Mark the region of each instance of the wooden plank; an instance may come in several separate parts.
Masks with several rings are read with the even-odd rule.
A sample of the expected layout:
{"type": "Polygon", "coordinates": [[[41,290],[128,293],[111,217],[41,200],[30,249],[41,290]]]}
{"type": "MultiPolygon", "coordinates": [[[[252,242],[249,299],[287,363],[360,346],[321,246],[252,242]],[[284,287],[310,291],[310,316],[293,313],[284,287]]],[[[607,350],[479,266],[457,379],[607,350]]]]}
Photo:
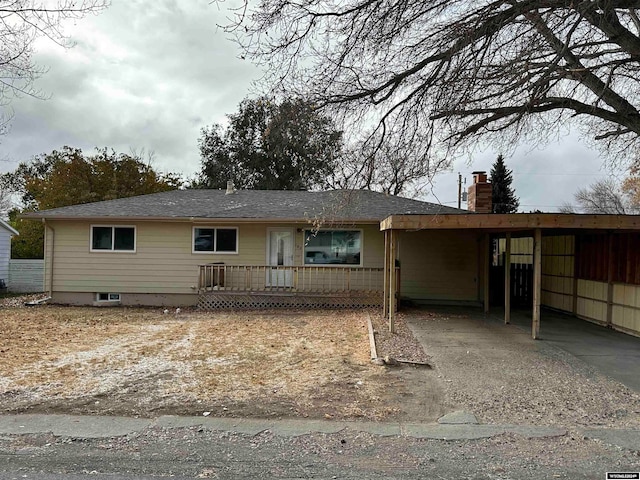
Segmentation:
{"type": "Polygon", "coordinates": [[[385,243],[384,250],[384,271],[383,290],[384,294],[383,307],[383,317],[387,317],[389,313],[389,268],[390,264],[389,260],[390,254],[390,246],[389,239],[390,231],[385,231],[384,234],[385,243]]]}
{"type": "Polygon", "coordinates": [[[533,254],[534,267],[533,290],[533,303],[532,326],[532,339],[539,339],[540,323],[541,284],[542,271],[541,266],[541,241],[542,237],[541,233],[541,229],[537,228],[534,233],[534,250],[533,254]]]}
{"type": "Polygon", "coordinates": [[[640,231],[640,215],[607,215],[538,213],[498,214],[477,214],[470,214],[408,215],[393,215],[386,218],[380,224],[381,230],[394,229],[398,230],[431,229],[478,229],[502,231],[542,228],[553,228],[623,230],[633,230],[640,231]]]}
{"type": "Polygon", "coordinates": [[[607,235],[607,303],[606,322],[608,326],[612,325],[613,311],[613,292],[614,288],[613,281],[613,271],[614,267],[613,256],[613,236],[610,231],[607,235]]]}
{"type": "Polygon", "coordinates": [[[507,232],[506,236],[505,247],[505,276],[505,282],[504,286],[505,290],[505,306],[504,304],[505,313],[504,320],[505,324],[510,324],[510,316],[511,312],[510,308],[511,304],[511,240],[511,234],[507,232]]]}
{"type": "Polygon", "coordinates": [[[388,306],[389,314],[388,318],[389,322],[389,331],[392,333],[396,333],[395,323],[396,297],[396,285],[395,278],[396,274],[395,265],[395,255],[396,251],[395,244],[395,234],[393,230],[391,230],[389,239],[390,243],[389,268],[389,293],[388,306]]]}
{"type": "Polygon", "coordinates": [[[572,313],[577,316],[578,294],[578,257],[579,239],[577,235],[576,235],[573,242],[574,246],[573,283],[572,313]]]}
{"type": "Polygon", "coordinates": [[[368,330],[370,345],[370,352],[371,358],[372,360],[378,358],[375,340],[374,332],[370,315],[368,313],[367,315],[367,320],[368,330]]]}

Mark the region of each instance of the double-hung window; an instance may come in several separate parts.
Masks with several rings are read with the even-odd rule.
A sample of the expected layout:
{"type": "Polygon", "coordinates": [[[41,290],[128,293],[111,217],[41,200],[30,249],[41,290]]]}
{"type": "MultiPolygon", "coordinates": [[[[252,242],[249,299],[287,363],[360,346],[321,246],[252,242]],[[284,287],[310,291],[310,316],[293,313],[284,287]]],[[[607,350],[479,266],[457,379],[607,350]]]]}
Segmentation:
{"type": "Polygon", "coordinates": [[[109,226],[95,225],[91,227],[91,251],[100,252],[106,251],[119,252],[135,252],[136,248],[136,228],[133,226],[109,226]]]}
{"type": "Polygon", "coordinates": [[[238,229],[235,227],[193,227],[193,253],[214,253],[233,254],[238,253],[238,229]]]}
{"type": "Polygon", "coordinates": [[[362,257],[362,234],[361,230],[323,230],[315,232],[310,230],[305,230],[304,263],[313,265],[317,264],[350,265],[361,265],[362,257]]]}

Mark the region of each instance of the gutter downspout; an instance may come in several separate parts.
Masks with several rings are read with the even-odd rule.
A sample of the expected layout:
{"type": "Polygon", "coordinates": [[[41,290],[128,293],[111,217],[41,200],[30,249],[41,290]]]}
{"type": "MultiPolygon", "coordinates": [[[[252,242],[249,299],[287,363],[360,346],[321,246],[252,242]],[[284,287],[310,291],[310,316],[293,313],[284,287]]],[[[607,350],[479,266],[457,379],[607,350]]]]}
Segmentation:
{"type": "MultiPolygon", "coordinates": [[[[42,220],[45,227],[45,234],[48,228],[51,232],[51,255],[49,275],[49,293],[48,295],[50,299],[52,297],[53,287],[54,256],[55,238],[55,230],[52,226],[47,224],[44,218],[42,220]]],[[[45,243],[45,263],[46,261],[46,241],[45,243]]],[[[48,236],[45,235],[45,240],[48,236]]]]}

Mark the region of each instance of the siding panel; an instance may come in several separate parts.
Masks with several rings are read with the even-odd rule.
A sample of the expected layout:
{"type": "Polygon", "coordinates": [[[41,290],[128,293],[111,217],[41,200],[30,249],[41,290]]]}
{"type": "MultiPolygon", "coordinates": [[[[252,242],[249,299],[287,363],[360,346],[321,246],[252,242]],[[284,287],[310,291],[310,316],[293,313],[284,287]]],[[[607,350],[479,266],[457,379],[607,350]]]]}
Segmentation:
{"type": "Polygon", "coordinates": [[[9,261],[9,291],[19,293],[44,292],[44,260],[14,260],[9,261]]]}
{"type": "Polygon", "coordinates": [[[400,239],[401,279],[401,296],[417,300],[436,301],[440,300],[451,301],[474,302],[478,300],[477,276],[478,272],[478,237],[475,233],[460,231],[420,231],[416,232],[402,232],[400,239]]]}
{"type": "Polygon", "coordinates": [[[10,254],[11,236],[5,228],[0,226],[0,279],[4,280],[6,284],[8,284],[9,276],[9,264],[10,254]]]}
{"type": "MultiPolygon", "coordinates": [[[[228,265],[264,265],[267,260],[267,228],[291,228],[295,231],[294,264],[302,264],[304,245],[304,230],[311,227],[307,224],[292,225],[242,224],[232,225],[238,227],[239,254],[214,254],[192,253],[192,230],[194,223],[119,222],[118,225],[136,225],[136,253],[112,252],[89,252],[90,222],[55,221],[49,223],[55,230],[55,239],[49,230],[47,237],[47,264],[50,269],[52,241],[55,252],[53,259],[53,290],[57,292],[97,292],[194,294],[198,279],[198,265],[217,262],[222,262],[228,265]]],[[[383,267],[384,239],[378,225],[351,226],[347,229],[358,228],[363,230],[363,248],[362,257],[365,267],[383,267]]],[[[198,222],[197,226],[217,226],[217,223],[206,224],[198,222]]]]}

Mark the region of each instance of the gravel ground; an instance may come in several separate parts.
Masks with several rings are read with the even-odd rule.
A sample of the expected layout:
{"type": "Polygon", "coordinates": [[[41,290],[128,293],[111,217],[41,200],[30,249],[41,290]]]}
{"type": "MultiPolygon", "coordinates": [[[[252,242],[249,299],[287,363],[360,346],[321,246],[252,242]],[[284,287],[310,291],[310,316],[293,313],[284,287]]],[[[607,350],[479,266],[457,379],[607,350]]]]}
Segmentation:
{"type": "Polygon", "coordinates": [[[5,296],[0,296],[0,310],[4,308],[28,308],[24,303],[40,300],[47,298],[47,295],[43,293],[36,293],[32,294],[19,295],[7,294],[3,295],[5,296]]]}
{"type": "Polygon", "coordinates": [[[396,331],[395,335],[390,333],[387,320],[382,317],[379,312],[371,313],[372,323],[379,357],[389,356],[400,361],[405,360],[412,362],[425,363],[430,363],[430,356],[426,354],[422,346],[409,328],[403,314],[398,314],[395,323],[396,331]]]}
{"type": "Polygon", "coordinates": [[[468,316],[419,311],[402,313],[397,321],[398,335],[389,335],[382,317],[371,311],[379,354],[415,361],[429,361],[435,369],[407,367],[380,367],[386,376],[386,389],[378,393],[402,401],[406,419],[420,419],[411,412],[435,414],[434,405],[446,410],[465,409],[474,412],[483,422],[536,424],[564,426],[570,433],[560,438],[528,439],[510,434],[476,441],[441,441],[377,436],[348,430],[332,435],[316,434],[297,437],[278,437],[267,431],[254,436],[208,431],[198,427],[173,429],[151,428],[135,434],[111,439],[87,440],[54,437],[50,435],[0,435],[0,478],[38,478],[40,472],[86,475],[97,479],[102,474],[147,475],[226,479],[253,478],[283,478],[364,479],[369,478],[507,480],[539,478],[601,480],[607,471],[640,472],[640,449],[623,449],[585,438],[579,433],[581,428],[594,427],[639,428],[640,400],[638,394],[599,374],[571,355],[530,339],[514,328],[479,321],[468,316]],[[423,322],[425,352],[407,324],[416,321],[423,322]]]}
{"type": "Polygon", "coordinates": [[[606,471],[637,471],[640,460],[637,452],[610,447],[600,443],[569,435],[561,438],[528,440],[510,435],[475,441],[441,441],[377,436],[346,430],[337,434],[316,434],[297,437],[278,437],[267,431],[254,436],[209,431],[196,427],[175,429],[152,428],[130,436],[96,440],[57,438],[47,435],[29,435],[0,438],[0,478],[32,478],[26,474],[42,472],[69,474],[83,473],[94,478],[99,474],[147,475],[226,479],[254,478],[387,479],[455,479],[490,480],[541,479],[604,479],[606,471]]]}

